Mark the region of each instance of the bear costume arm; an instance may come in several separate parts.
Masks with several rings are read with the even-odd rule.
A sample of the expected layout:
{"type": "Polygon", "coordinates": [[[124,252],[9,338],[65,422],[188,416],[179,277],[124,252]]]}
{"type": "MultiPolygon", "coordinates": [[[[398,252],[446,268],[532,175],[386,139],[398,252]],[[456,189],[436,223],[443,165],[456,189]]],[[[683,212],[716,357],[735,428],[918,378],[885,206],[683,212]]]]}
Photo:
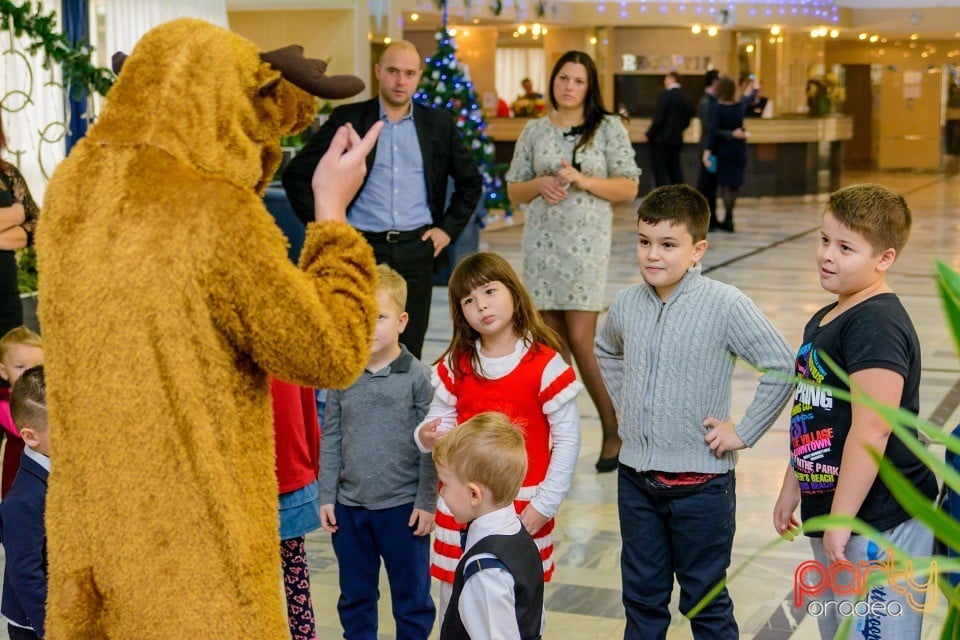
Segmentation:
{"type": "Polygon", "coordinates": [[[234,214],[216,246],[210,285],[212,313],[224,333],[240,352],[248,354],[263,369],[281,379],[305,386],[321,388],[344,388],[359,376],[369,357],[370,342],[377,313],[375,293],[375,263],[371,248],[357,231],[344,222],[311,223],[308,227],[298,269],[287,259],[281,233],[269,216],[234,214]]]}

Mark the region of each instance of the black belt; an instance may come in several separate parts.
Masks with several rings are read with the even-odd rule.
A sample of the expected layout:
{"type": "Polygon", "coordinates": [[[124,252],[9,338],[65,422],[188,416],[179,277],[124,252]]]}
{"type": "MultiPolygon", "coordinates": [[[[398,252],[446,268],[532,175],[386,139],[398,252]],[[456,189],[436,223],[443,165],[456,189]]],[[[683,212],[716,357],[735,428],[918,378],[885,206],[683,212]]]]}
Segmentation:
{"type": "Polygon", "coordinates": [[[362,235],[370,242],[384,242],[392,244],[407,242],[414,240],[419,240],[430,227],[428,224],[413,230],[392,230],[381,232],[361,231],[362,235]]]}

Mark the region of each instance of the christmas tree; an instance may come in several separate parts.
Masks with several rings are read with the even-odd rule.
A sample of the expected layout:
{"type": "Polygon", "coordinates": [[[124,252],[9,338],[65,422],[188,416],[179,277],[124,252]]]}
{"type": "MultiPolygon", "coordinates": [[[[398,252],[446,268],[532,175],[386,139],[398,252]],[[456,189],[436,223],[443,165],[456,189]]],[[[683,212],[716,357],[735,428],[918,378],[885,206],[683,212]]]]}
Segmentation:
{"type": "Polygon", "coordinates": [[[499,209],[504,211],[503,215],[509,218],[512,213],[500,172],[495,164],[494,143],[484,133],[486,122],[477,101],[476,93],[465,71],[456,56],[457,47],[444,23],[435,36],[438,43],[438,51],[426,60],[426,66],[421,83],[413,99],[421,105],[448,110],[454,119],[483,177],[484,185],[483,204],[488,213],[481,226],[493,221],[501,214],[491,211],[499,209]]]}

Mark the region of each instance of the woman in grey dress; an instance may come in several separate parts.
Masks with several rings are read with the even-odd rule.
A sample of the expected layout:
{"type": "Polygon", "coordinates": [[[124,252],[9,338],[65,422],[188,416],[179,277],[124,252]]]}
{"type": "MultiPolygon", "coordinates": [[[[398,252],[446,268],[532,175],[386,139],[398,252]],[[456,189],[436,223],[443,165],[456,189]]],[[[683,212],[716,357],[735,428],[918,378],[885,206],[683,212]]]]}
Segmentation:
{"type": "Polygon", "coordinates": [[[571,353],[598,412],[603,430],[603,443],[597,465],[598,472],[615,470],[620,446],[615,410],[603,384],[593,349],[598,313],[604,309],[605,286],[611,243],[612,211],[611,203],[633,199],[637,194],[639,172],[632,147],[620,117],[607,111],[603,106],[595,63],[585,52],[569,51],[558,60],[550,77],[549,96],[553,110],[547,117],[531,120],[521,132],[507,176],[509,198],[515,203],[528,203],[523,233],[524,283],[548,324],[559,333],[567,347],[564,357],[570,362],[571,353]]]}

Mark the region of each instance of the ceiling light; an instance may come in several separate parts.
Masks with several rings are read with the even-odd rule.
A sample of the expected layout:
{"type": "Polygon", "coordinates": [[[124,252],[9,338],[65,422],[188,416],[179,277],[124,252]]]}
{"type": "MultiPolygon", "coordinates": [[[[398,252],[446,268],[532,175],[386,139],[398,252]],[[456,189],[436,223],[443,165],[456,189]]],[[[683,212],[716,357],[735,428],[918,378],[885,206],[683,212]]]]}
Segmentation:
{"type": "Polygon", "coordinates": [[[837,38],[839,35],[839,30],[835,29],[832,29],[829,34],[831,38],[837,38]]]}
{"type": "Polygon", "coordinates": [[[410,16],[411,21],[415,21],[414,22],[418,21],[420,17],[418,13],[412,13],[410,16]]]}
{"type": "Polygon", "coordinates": [[[693,34],[700,34],[702,29],[700,24],[693,24],[691,28],[691,30],[693,34]]]}
{"type": "Polygon", "coordinates": [[[869,42],[871,43],[875,43],[879,40],[879,36],[877,35],[872,35],[871,37],[870,35],[869,42]]]}
{"type": "Polygon", "coordinates": [[[919,38],[918,34],[915,33],[910,35],[910,40],[916,40],[919,38]]]}
{"type": "Polygon", "coordinates": [[[522,24],[517,27],[517,32],[522,35],[526,34],[527,30],[527,26],[522,24]]]}
{"type": "Polygon", "coordinates": [[[777,25],[773,25],[770,30],[771,35],[776,36],[780,34],[781,32],[781,28],[777,25]]]}
{"type": "Polygon", "coordinates": [[[597,40],[596,36],[592,36],[589,40],[589,41],[591,45],[595,45],[597,44],[597,40]]]}
{"type": "Polygon", "coordinates": [[[748,44],[745,49],[747,53],[753,53],[755,49],[754,45],[752,44],[748,44]]]}
{"type": "Polygon", "coordinates": [[[713,37],[715,37],[718,33],[718,28],[715,26],[710,26],[708,29],[708,36],[713,37]]]}
{"type": "MultiPolygon", "coordinates": [[[[389,44],[392,42],[392,39],[388,36],[383,38],[383,43],[388,45],[389,44]]],[[[451,33],[451,35],[455,35],[455,33],[451,33]]],[[[450,30],[453,31],[455,30],[450,30]]]]}
{"type": "Polygon", "coordinates": [[[860,33],[858,37],[859,40],[866,40],[868,36],[868,34],[866,33],[860,33]]]}

